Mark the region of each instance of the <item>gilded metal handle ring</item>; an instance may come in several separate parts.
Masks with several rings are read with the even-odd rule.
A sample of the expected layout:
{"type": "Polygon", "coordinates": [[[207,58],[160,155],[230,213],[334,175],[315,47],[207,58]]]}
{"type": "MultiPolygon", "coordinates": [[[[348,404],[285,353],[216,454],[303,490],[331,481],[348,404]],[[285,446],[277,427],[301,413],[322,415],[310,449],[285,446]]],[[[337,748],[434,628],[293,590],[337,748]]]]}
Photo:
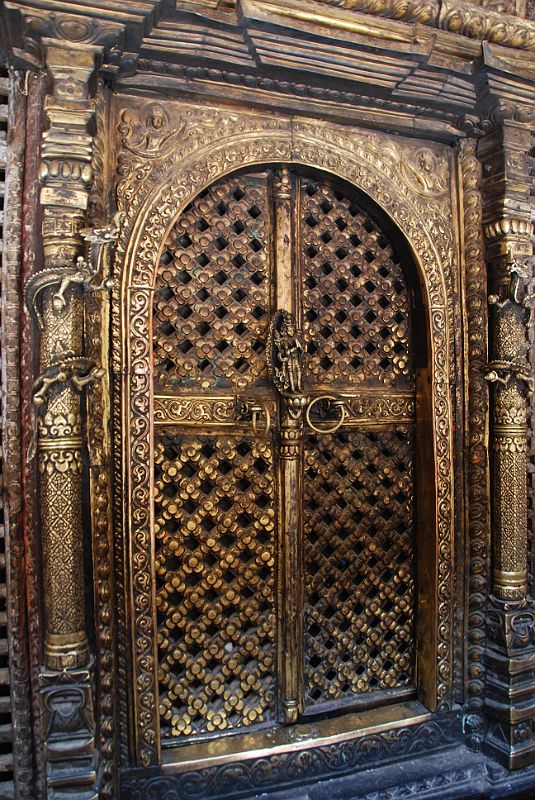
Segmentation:
{"type": "Polygon", "coordinates": [[[252,414],[252,424],[253,434],[255,438],[263,438],[268,435],[271,425],[271,416],[269,408],[267,404],[256,404],[250,407],[250,410],[252,414]],[[264,429],[259,433],[258,428],[258,421],[263,414],[265,417],[264,429]]]}
{"type": "Polygon", "coordinates": [[[347,411],[344,402],[333,396],[327,395],[322,395],[311,400],[306,409],[306,419],[307,423],[313,431],[322,434],[328,434],[336,432],[341,427],[345,420],[347,415],[347,411]],[[312,422],[310,417],[313,406],[321,401],[328,401],[329,405],[336,406],[340,409],[340,418],[332,428],[317,428],[312,422]]]}

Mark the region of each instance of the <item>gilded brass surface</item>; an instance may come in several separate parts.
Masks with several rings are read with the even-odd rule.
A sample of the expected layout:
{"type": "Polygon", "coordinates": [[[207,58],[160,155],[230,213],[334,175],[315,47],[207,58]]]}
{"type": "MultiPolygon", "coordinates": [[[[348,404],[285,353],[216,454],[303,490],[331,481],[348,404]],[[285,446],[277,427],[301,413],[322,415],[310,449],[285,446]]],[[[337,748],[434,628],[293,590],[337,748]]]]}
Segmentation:
{"type": "Polygon", "coordinates": [[[358,693],[415,684],[415,558],[413,454],[414,447],[413,432],[399,428],[396,432],[371,433],[340,431],[332,435],[308,435],[304,447],[305,672],[306,706],[310,707],[353,696],[358,693]]]}
{"type": "Polygon", "coordinates": [[[303,331],[306,344],[308,371],[316,382],[325,383],[403,385],[414,383],[409,357],[408,302],[406,283],[401,267],[386,236],[356,202],[329,187],[314,181],[303,182],[300,198],[302,242],[303,318],[303,331]]]}
{"type": "Polygon", "coordinates": [[[527,453],[528,398],[532,390],[533,376],[528,361],[528,328],[531,318],[532,299],[526,290],[531,272],[532,234],[531,211],[525,195],[531,180],[524,155],[532,136],[526,128],[515,122],[506,121],[481,140],[479,154],[488,172],[493,171],[501,175],[498,185],[489,186],[488,178],[483,183],[484,191],[492,193],[485,224],[489,278],[490,359],[485,377],[492,387],[491,430],[493,553],[492,593],[488,608],[487,680],[485,706],[491,720],[485,747],[510,768],[517,768],[535,762],[535,740],[532,722],[535,711],[533,704],[534,615],[533,602],[528,594],[527,551],[527,528],[528,506],[526,471],[527,453]]]}
{"type": "Polygon", "coordinates": [[[270,221],[266,182],[253,177],[236,178],[209,188],[195,199],[177,221],[162,256],[156,286],[156,299],[153,325],[157,334],[154,359],[156,373],[155,382],[160,386],[198,386],[204,389],[216,385],[235,385],[242,390],[266,372],[264,353],[270,308],[271,276],[269,267],[270,221]]]}
{"type": "MultiPolygon", "coordinates": [[[[128,693],[115,687],[133,684],[132,714],[137,764],[148,766],[160,760],[159,699],[166,700],[164,734],[172,738],[276,720],[294,723],[308,706],[345,702],[355,690],[416,685],[429,708],[447,709],[454,697],[478,717],[465,719],[472,746],[479,747],[489,719],[487,746],[511,768],[533,762],[533,605],[528,596],[526,456],[532,371],[526,358],[532,299],[526,293],[532,251],[529,191],[535,38],[532,0],[409,2],[354,0],[206,0],[192,16],[189,4],[130,3],[128,9],[33,2],[3,4],[1,37],[16,67],[43,71],[21,78],[20,97],[30,97],[35,75],[47,75],[47,92],[40,173],[44,266],[25,286],[39,338],[33,369],[27,329],[23,330],[22,384],[34,398],[40,527],[33,513],[33,465],[23,467],[32,659],[45,658],[41,696],[50,786],[89,793],[96,782],[89,641],[96,642],[101,796],[114,797],[115,725],[123,729],[122,759],[130,760],[128,693]],[[242,663],[240,692],[210,698],[202,676],[194,709],[179,679],[159,698],[163,648],[173,667],[198,663],[172,640],[178,629],[190,648],[196,646],[195,625],[163,620],[157,603],[170,603],[172,582],[210,573],[215,550],[199,537],[187,567],[164,549],[182,541],[171,523],[172,484],[182,504],[195,480],[170,474],[184,467],[185,452],[204,447],[198,509],[220,524],[212,496],[226,481],[218,452],[227,447],[237,475],[241,445],[270,454],[271,507],[278,536],[271,546],[269,647],[240,635],[240,646],[254,650],[249,684],[242,663]],[[357,582],[360,600],[376,614],[382,643],[393,629],[409,646],[382,647],[376,685],[372,686],[373,626],[342,597],[348,542],[363,544],[367,535],[355,527],[337,546],[341,560],[329,552],[334,522],[342,523],[350,480],[352,501],[370,517],[383,515],[370,575],[383,568],[378,595],[366,580],[357,582]],[[414,295],[403,286],[403,272],[373,220],[317,174],[298,191],[293,168],[322,170],[354,184],[388,214],[413,252],[422,295],[413,320],[414,295]],[[107,262],[84,254],[88,224],[102,230],[116,201],[122,212],[115,266],[114,308],[110,319],[105,296],[84,297],[86,289],[109,288],[107,262]],[[95,613],[86,613],[82,505],[84,451],[89,459],[95,613]],[[278,308],[295,322],[278,341],[279,387],[266,363],[269,324],[278,308]],[[487,359],[481,237],[483,221],[487,248],[491,348],[487,359]],[[366,670],[360,680],[345,669],[347,624],[366,670]],[[116,90],[109,118],[102,90],[94,101],[95,64],[116,90]],[[82,736],[88,768],[65,779],[63,771],[82,736]],[[489,571],[488,499],[492,500],[492,592],[485,629],[486,578],[489,571]],[[467,631],[451,624],[466,576],[467,631]],[[491,390],[491,486],[487,485],[487,390],[491,390]],[[329,606],[315,602],[312,573],[318,563],[329,606]],[[314,543],[317,497],[323,492],[335,511],[321,509],[321,536],[314,543]],[[453,553],[453,509],[468,525],[466,543],[459,523],[456,562],[453,553]],[[113,414],[115,493],[112,521],[110,419],[113,414]],[[411,353],[409,331],[415,320],[425,346],[411,353]],[[364,449],[377,471],[363,476],[359,455],[364,449]],[[75,697],[75,722],[56,711],[75,697]],[[312,632],[300,612],[307,606],[322,632],[312,632]],[[324,675],[309,670],[311,651],[319,653],[324,675]],[[41,641],[37,598],[42,588],[45,626],[41,641]],[[159,474],[160,443],[170,443],[163,475],[159,474]],[[369,264],[358,276],[347,266],[363,259],[369,264]],[[117,167],[116,193],[110,198],[110,172],[117,167]],[[38,539],[43,581],[34,569],[38,539]],[[466,496],[454,492],[465,470],[466,496]],[[209,467],[218,480],[206,495],[209,467]],[[81,424],[87,387],[88,427],[81,424]],[[485,668],[487,721],[482,719],[485,668]],[[113,364],[113,407],[107,366],[113,364]],[[426,455],[414,442],[434,443],[426,455]],[[469,638],[466,674],[462,640],[469,638]],[[155,530],[164,542],[155,554],[155,530]],[[460,242],[462,270],[455,274],[460,242]],[[95,615],[97,635],[87,637],[95,615]],[[156,490],[163,508],[152,506],[156,490]]],[[[26,267],[37,262],[35,207],[23,219],[26,267]]],[[[249,506],[232,521],[241,544],[256,527],[249,506]]],[[[225,595],[247,584],[231,547],[233,579],[225,595]]],[[[25,174],[37,148],[29,119],[25,174]]],[[[255,604],[242,600],[231,605],[238,617],[255,604]]],[[[185,618],[194,606],[171,605],[185,618]]],[[[10,356],[5,372],[19,369],[10,356]]]]}
{"type": "Polygon", "coordinates": [[[243,733],[232,737],[221,737],[198,743],[187,744],[179,749],[169,748],[162,752],[163,765],[180,764],[181,769],[186,771],[211,765],[231,763],[237,760],[250,760],[270,754],[277,755],[299,751],[305,741],[310,747],[325,746],[355,740],[373,738],[383,735],[393,738],[406,732],[408,724],[416,724],[430,720],[433,715],[420,703],[414,700],[401,702],[375,709],[364,710],[324,719],[303,722],[290,726],[283,726],[269,730],[243,733]]]}
{"type": "MultiPolygon", "coordinates": [[[[266,117],[255,113],[225,111],[207,106],[180,109],[167,105],[152,148],[140,136],[154,114],[154,105],[130,97],[127,110],[118,103],[120,177],[117,188],[119,207],[126,212],[117,247],[117,265],[123,265],[122,280],[128,333],[120,338],[129,345],[124,351],[128,418],[126,427],[129,525],[135,569],[132,580],[135,638],[136,725],[140,764],[154,763],[158,757],[158,735],[153,625],[150,555],[150,464],[154,424],[149,413],[150,359],[148,316],[153,306],[152,286],[158,272],[166,266],[158,264],[167,237],[175,225],[178,212],[206,190],[218,175],[249,164],[294,160],[336,171],[357,184],[401,223],[418,256],[427,266],[420,273],[430,310],[430,332],[435,356],[431,368],[429,419],[435,431],[438,474],[436,496],[442,512],[437,518],[440,602],[429,608],[430,620],[437,620],[437,635],[444,645],[423,653],[426,679],[422,695],[443,708],[449,703],[451,647],[449,643],[451,554],[451,450],[448,382],[450,350],[448,296],[452,286],[451,274],[438,254],[452,253],[453,231],[443,222],[450,195],[440,171],[449,167],[439,148],[426,151],[439,172],[422,183],[409,167],[400,170],[400,163],[412,164],[418,151],[406,143],[353,132],[331,124],[318,126],[308,120],[266,117]],[[179,176],[186,170],[189,177],[187,186],[179,176]]],[[[299,411],[299,397],[280,399],[281,464],[294,464],[281,484],[293,496],[292,483],[299,474],[303,419],[299,411]]],[[[283,624],[280,633],[291,631],[285,651],[291,660],[279,663],[283,720],[295,721],[302,705],[298,689],[299,671],[289,665],[301,663],[299,630],[283,624]]],[[[296,229],[288,224],[288,193],[282,172],[280,190],[275,187],[274,253],[282,276],[290,274],[296,229]]],[[[290,598],[284,609],[290,618],[300,619],[291,609],[302,606],[302,583],[290,569],[295,563],[299,536],[291,538],[292,547],[282,551],[278,597],[290,598]]],[[[401,413],[399,388],[391,405],[378,395],[372,403],[367,393],[355,392],[355,403],[376,409],[368,414],[388,427],[388,407],[397,408],[391,423],[401,413]]],[[[276,305],[294,314],[293,281],[275,281],[276,305]]],[[[301,523],[281,494],[279,525],[299,531],[301,523]]],[[[168,410],[174,401],[168,388],[157,393],[168,410]]],[[[261,395],[274,401],[264,372],[256,379],[265,383],[261,395]]],[[[401,393],[409,423],[414,417],[414,405],[401,393]]],[[[423,586],[432,587],[436,578],[431,571],[422,575],[423,586]]],[[[172,393],[182,401],[200,394],[191,390],[179,396],[175,387],[172,393]]],[[[248,386],[242,394],[257,394],[259,387],[248,386]]],[[[310,397],[326,392],[318,383],[310,397]]],[[[228,384],[220,388],[222,398],[229,397],[228,384]]],[[[158,411],[157,429],[161,429],[165,418],[158,411]]],[[[426,510],[435,507],[432,494],[426,510]]],[[[374,294],[378,301],[385,291],[374,294]]],[[[162,302],[155,293],[154,304],[162,302]]]]}
{"type": "Polygon", "coordinates": [[[38,681],[45,750],[48,796],[52,796],[58,785],[70,787],[72,797],[95,798],[97,791],[93,690],[85,602],[84,551],[82,519],[82,426],[81,393],[87,385],[102,377],[102,369],[84,356],[83,327],[83,289],[90,275],[82,255],[83,241],[81,236],[92,175],[91,162],[92,137],[87,130],[94,114],[88,84],[95,66],[93,53],[73,53],[53,45],[48,48],[49,93],[45,101],[46,128],[42,135],[42,161],[40,169],[44,269],[30,276],[25,288],[27,306],[39,328],[39,376],[33,384],[32,401],[35,414],[34,439],[29,448],[30,459],[37,453],[41,523],[42,571],[44,614],[44,664],[38,681]]]}
{"type": "Polygon", "coordinates": [[[408,284],[398,256],[381,228],[356,202],[327,183],[298,177],[285,168],[272,174],[229,176],[202,192],[176,220],[161,252],[154,297],[155,381],[159,391],[172,389],[176,395],[155,395],[154,520],[161,737],[171,740],[281,721],[296,723],[300,714],[333,702],[351,704],[359,694],[415,686],[415,568],[413,429],[398,427],[403,415],[415,418],[408,284]],[[283,308],[269,315],[273,281],[283,308]],[[205,395],[188,393],[195,387],[205,388],[205,395]],[[274,188],[274,210],[270,210],[270,187],[274,188]],[[304,319],[302,333],[294,318],[304,319]],[[321,393],[325,384],[336,394],[321,393]],[[270,381],[280,394],[277,403],[270,381]]]}
{"type": "Polygon", "coordinates": [[[166,434],[157,437],[155,457],[155,514],[157,602],[159,645],[160,714],[163,736],[170,737],[240,728],[275,718],[276,629],[275,610],[275,563],[276,529],[274,502],[275,494],[272,447],[268,442],[225,436],[191,438],[166,434]]]}

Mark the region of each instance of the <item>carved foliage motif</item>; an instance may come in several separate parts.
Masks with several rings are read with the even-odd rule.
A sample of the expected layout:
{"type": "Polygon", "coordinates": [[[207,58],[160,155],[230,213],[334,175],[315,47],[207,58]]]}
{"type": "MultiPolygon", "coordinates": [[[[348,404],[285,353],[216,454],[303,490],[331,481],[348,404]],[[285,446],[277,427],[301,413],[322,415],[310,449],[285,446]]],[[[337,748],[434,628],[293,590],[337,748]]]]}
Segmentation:
{"type": "Polygon", "coordinates": [[[238,793],[254,790],[258,792],[266,791],[271,787],[288,785],[307,776],[310,780],[349,772],[359,766],[379,763],[384,764],[401,752],[408,754],[421,752],[454,742],[457,720],[450,718],[439,723],[427,722],[410,727],[402,727],[340,743],[310,749],[296,750],[245,761],[192,771],[172,776],[137,779],[133,777],[124,781],[123,790],[125,800],[143,800],[163,797],[172,800],[190,800],[194,798],[235,798],[238,793]]]}
{"type": "MultiPolygon", "coordinates": [[[[117,157],[118,169],[117,201],[125,216],[117,246],[116,269],[120,270],[128,329],[119,339],[129,342],[125,362],[127,410],[129,534],[132,542],[136,702],[139,762],[146,765],[158,761],[158,732],[152,606],[153,599],[150,544],[152,483],[151,472],[152,419],[150,413],[150,370],[151,361],[149,328],[155,272],[159,250],[180,210],[219,176],[248,164],[295,161],[340,175],[370,195],[396,221],[418,255],[430,309],[434,359],[433,396],[438,477],[439,595],[438,701],[441,708],[448,704],[451,675],[451,542],[452,508],[451,413],[448,384],[451,354],[451,318],[445,309],[453,307],[451,273],[453,237],[448,193],[432,196],[441,179],[415,186],[411,170],[401,170],[400,162],[415,159],[414,147],[404,141],[394,146],[389,139],[335,125],[242,112],[238,115],[207,106],[169,109],[169,132],[181,129],[169,153],[164,146],[165,159],[142,154],[143,148],[151,150],[154,143],[142,138],[147,116],[154,113],[153,103],[128,99],[128,129],[123,129],[125,111],[118,110],[119,133],[122,139],[117,157]]],[[[446,159],[442,148],[429,146],[438,164],[446,159]]],[[[118,320],[120,295],[117,291],[115,316],[118,320]]],[[[115,358],[117,370],[121,368],[119,353],[115,358]]]]}
{"type": "Polygon", "coordinates": [[[236,401],[234,397],[224,398],[220,397],[214,398],[199,397],[177,398],[155,396],[154,401],[154,415],[155,423],[167,423],[171,422],[186,423],[210,422],[225,423],[236,421],[237,417],[236,410],[236,401]]]}
{"type": "Polygon", "coordinates": [[[504,15],[502,9],[490,7],[490,3],[481,2],[481,7],[471,3],[462,3],[457,0],[413,0],[409,2],[400,2],[400,0],[320,0],[326,4],[350,9],[360,12],[408,22],[417,22],[451,32],[460,34],[472,39],[488,41],[520,49],[535,50],[535,25],[529,21],[512,18],[504,15]]]}
{"type": "MultiPolygon", "coordinates": [[[[486,444],[486,432],[488,425],[488,386],[483,376],[487,360],[486,267],[484,259],[481,225],[482,213],[482,201],[479,189],[481,166],[476,156],[476,146],[474,140],[466,140],[462,146],[460,156],[463,191],[465,270],[465,284],[469,350],[468,355],[469,385],[468,394],[470,428],[468,442],[471,454],[468,473],[469,517],[470,590],[469,596],[468,708],[477,714],[483,710],[484,680],[485,606],[488,587],[490,526],[487,491],[488,479],[488,456],[486,444]]],[[[469,742],[474,747],[481,746],[483,722],[480,718],[474,718],[469,742]]]]}
{"type": "MultiPolygon", "coordinates": [[[[111,452],[109,406],[106,398],[110,391],[107,344],[109,335],[109,296],[100,292],[87,292],[85,308],[86,351],[90,359],[101,364],[101,379],[92,384],[87,394],[87,434],[90,459],[91,523],[92,530],[95,599],[98,643],[97,652],[97,669],[99,677],[96,712],[97,726],[97,742],[100,753],[100,768],[102,773],[100,796],[105,800],[115,797],[116,743],[115,715],[116,711],[116,654],[117,646],[114,609],[116,574],[113,569],[112,498],[110,481],[111,469],[111,452]]],[[[105,223],[107,105],[104,89],[100,86],[95,99],[96,133],[94,138],[92,166],[95,179],[89,198],[88,223],[94,227],[105,223]]],[[[109,276],[109,259],[103,258],[101,265],[101,272],[93,276],[95,281],[102,282],[109,276]]]]}

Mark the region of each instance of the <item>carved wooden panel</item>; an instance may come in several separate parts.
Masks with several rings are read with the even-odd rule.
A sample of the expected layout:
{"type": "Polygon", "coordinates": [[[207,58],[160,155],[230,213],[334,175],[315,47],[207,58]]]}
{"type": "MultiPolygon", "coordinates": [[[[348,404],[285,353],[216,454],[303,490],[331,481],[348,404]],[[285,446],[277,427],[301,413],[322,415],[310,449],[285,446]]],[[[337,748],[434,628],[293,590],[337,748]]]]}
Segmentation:
{"type": "Polygon", "coordinates": [[[157,276],[154,310],[154,356],[155,380],[162,386],[203,386],[236,385],[243,388],[267,371],[264,352],[270,311],[270,223],[266,179],[250,177],[231,177],[202,192],[179,217],[164,247],[157,276]]]}
{"type": "Polygon", "coordinates": [[[415,572],[413,451],[414,439],[410,428],[370,433],[341,430],[331,435],[310,435],[305,442],[304,552],[305,564],[305,668],[307,705],[314,705],[380,689],[390,689],[414,683],[414,606],[415,572]]]}
{"type": "Polygon", "coordinates": [[[342,380],[350,384],[371,383],[390,385],[396,383],[410,385],[412,380],[408,337],[409,329],[409,300],[402,268],[389,240],[367,212],[354,200],[325,184],[309,180],[301,183],[301,245],[304,287],[303,298],[303,327],[308,356],[308,373],[321,383],[342,380]]]}
{"type": "Polygon", "coordinates": [[[155,460],[155,526],[161,731],[164,738],[234,729],[273,719],[275,678],[275,626],[274,573],[275,541],[273,451],[269,443],[227,436],[205,436],[197,437],[163,434],[157,437],[155,460]]]}

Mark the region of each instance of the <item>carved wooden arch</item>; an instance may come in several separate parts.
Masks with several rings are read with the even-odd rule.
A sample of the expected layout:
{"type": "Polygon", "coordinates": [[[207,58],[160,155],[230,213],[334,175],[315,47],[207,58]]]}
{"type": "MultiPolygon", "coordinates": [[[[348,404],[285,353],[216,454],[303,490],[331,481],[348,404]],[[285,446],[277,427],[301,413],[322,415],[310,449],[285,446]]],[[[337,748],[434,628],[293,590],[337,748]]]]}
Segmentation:
{"type": "MultiPolygon", "coordinates": [[[[411,168],[399,169],[399,150],[386,146],[388,136],[374,145],[374,136],[338,126],[299,120],[288,121],[266,117],[263,126],[255,116],[253,125],[232,134],[222,126],[212,126],[201,141],[189,140],[187,126],[181,124],[173,157],[157,169],[152,155],[126,147],[118,154],[124,177],[118,188],[118,204],[125,214],[116,254],[115,268],[119,285],[116,291],[114,329],[122,344],[122,365],[115,363],[123,376],[124,444],[123,463],[126,493],[133,615],[132,630],[137,752],[140,765],[148,766],[159,762],[157,666],[153,594],[152,487],[152,455],[153,427],[151,411],[152,296],[161,249],[173,224],[185,206],[214,181],[239,168],[267,163],[288,162],[329,172],[356,186],[379,206],[403,234],[413,254],[428,311],[431,351],[433,430],[437,476],[437,543],[438,547],[436,693],[437,709],[447,709],[451,692],[452,549],[453,511],[451,411],[449,377],[452,366],[451,313],[453,302],[451,267],[453,242],[444,222],[443,202],[446,189],[439,178],[410,186],[411,168]]],[[[432,151],[407,145],[403,158],[436,158],[432,151]]]]}

